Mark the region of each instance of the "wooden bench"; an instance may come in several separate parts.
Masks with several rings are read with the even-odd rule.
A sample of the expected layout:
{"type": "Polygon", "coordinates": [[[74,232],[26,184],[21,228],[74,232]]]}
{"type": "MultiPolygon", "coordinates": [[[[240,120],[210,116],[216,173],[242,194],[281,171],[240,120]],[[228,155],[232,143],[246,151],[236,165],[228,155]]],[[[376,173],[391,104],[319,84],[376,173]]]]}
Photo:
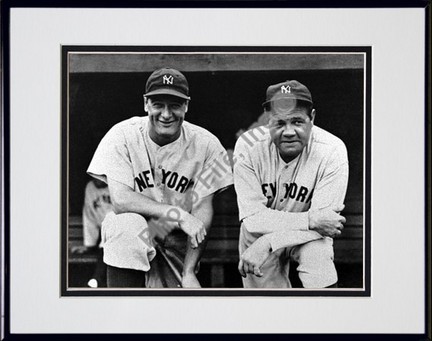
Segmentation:
{"type": "MultiPolygon", "coordinates": [[[[224,287],[225,279],[225,265],[229,264],[236,265],[239,259],[238,248],[239,228],[237,208],[236,204],[232,199],[232,195],[227,195],[215,203],[215,211],[224,213],[216,215],[213,219],[212,227],[210,231],[207,247],[201,260],[201,263],[210,265],[210,279],[211,287],[224,287]]],[[[348,263],[350,264],[363,262],[363,225],[362,201],[352,199],[347,201],[345,209],[343,213],[347,220],[342,235],[334,240],[335,259],[335,263],[348,263]]],[[[69,219],[69,250],[75,245],[82,245],[82,219],[78,216],[71,216],[69,219]]],[[[69,252],[69,263],[74,264],[92,264],[96,262],[96,255],[91,254],[81,255],[74,255],[69,252]]]]}

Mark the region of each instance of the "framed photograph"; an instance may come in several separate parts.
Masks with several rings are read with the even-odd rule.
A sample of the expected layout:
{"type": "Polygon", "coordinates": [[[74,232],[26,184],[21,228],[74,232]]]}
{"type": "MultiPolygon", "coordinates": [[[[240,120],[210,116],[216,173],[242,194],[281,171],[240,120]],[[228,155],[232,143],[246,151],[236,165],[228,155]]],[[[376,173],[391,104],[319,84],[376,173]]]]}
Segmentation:
{"type": "Polygon", "coordinates": [[[6,339],[22,334],[98,334],[255,333],[288,334],[299,339],[352,334],[359,338],[378,334],[380,339],[430,339],[430,278],[430,211],[429,168],[430,128],[426,123],[430,111],[427,54],[430,11],[423,2],[394,8],[294,8],[288,3],[249,4],[251,8],[228,8],[217,2],[204,3],[212,8],[198,8],[193,4],[161,7],[151,3],[122,7],[46,6],[30,7],[6,1],[2,8],[4,63],[4,220],[3,323],[6,339]],[[157,318],[159,309],[166,312],[166,319],[157,318]],[[276,317],[263,311],[277,311],[276,317]],[[32,311],[24,308],[32,301],[32,311]]]}
{"type": "MultiPolygon", "coordinates": [[[[152,70],[166,65],[181,70],[189,80],[191,100],[186,118],[188,122],[204,127],[216,135],[231,156],[238,137],[250,144],[261,138],[260,132],[241,134],[256,126],[268,127],[268,116],[261,107],[267,86],[288,79],[296,79],[307,85],[313,95],[317,115],[314,123],[332,132],[346,143],[348,149],[350,174],[344,213],[346,220],[343,236],[334,240],[334,255],[339,277],[337,287],[326,291],[319,288],[304,288],[300,279],[289,288],[284,287],[274,288],[264,285],[258,288],[244,288],[237,268],[239,261],[239,217],[236,192],[232,187],[213,197],[214,214],[207,245],[200,260],[200,270],[198,274],[202,287],[196,290],[189,288],[146,288],[126,291],[121,287],[120,295],[306,295],[370,295],[370,220],[369,206],[370,182],[370,119],[370,68],[371,52],[369,48],[350,47],[336,48],[271,48],[257,47],[250,49],[228,47],[144,47],[140,48],[122,47],[81,47],[65,46],[63,50],[63,118],[62,122],[63,140],[63,174],[62,247],[62,275],[65,295],[117,295],[115,287],[106,288],[106,276],[97,265],[99,249],[92,252],[76,252],[90,232],[83,232],[83,220],[91,226],[101,210],[103,216],[106,211],[105,204],[111,204],[105,186],[98,196],[85,173],[94,152],[103,136],[117,123],[133,116],[147,116],[143,109],[143,95],[146,81],[152,70]],[[98,287],[89,288],[89,284],[98,282],[98,287]]],[[[291,187],[279,184],[281,195],[294,201],[307,202],[309,190],[294,181],[291,187]]],[[[174,176],[170,187],[170,175],[166,175],[167,191],[176,189],[174,176]]],[[[292,263],[291,280],[297,280],[295,268],[300,265],[292,263]]],[[[136,185],[138,192],[146,187],[138,181],[136,185]]],[[[157,175],[152,177],[150,183],[157,183],[157,175]]],[[[234,164],[230,162],[226,167],[231,169],[234,164]]]]}

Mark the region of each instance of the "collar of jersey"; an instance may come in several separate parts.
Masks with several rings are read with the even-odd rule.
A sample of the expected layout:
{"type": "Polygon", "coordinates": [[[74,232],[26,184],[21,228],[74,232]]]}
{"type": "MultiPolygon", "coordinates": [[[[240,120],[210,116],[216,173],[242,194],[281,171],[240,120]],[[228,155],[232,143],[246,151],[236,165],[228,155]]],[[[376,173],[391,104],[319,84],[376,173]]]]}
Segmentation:
{"type": "Polygon", "coordinates": [[[292,160],[288,162],[285,162],[280,155],[278,150],[277,149],[275,145],[277,156],[278,154],[279,162],[279,168],[285,168],[286,166],[290,166],[297,163],[303,153],[304,150],[292,160]]]}

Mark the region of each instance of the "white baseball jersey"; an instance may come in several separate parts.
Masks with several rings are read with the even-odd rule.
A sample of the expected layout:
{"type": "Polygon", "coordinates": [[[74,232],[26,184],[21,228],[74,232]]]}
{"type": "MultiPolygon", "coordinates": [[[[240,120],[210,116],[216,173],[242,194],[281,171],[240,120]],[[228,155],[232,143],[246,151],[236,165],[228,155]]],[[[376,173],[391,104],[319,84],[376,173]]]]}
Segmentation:
{"type": "Polygon", "coordinates": [[[113,210],[112,204],[110,198],[108,187],[98,188],[93,181],[89,181],[86,186],[85,193],[83,211],[83,237],[84,245],[88,247],[96,246],[100,238],[100,231],[102,222],[107,214],[113,210]]]}
{"type": "Polygon", "coordinates": [[[217,138],[205,129],[185,121],[182,124],[180,137],[173,142],[161,147],[151,140],[148,133],[149,119],[145,117],[134,117],[117,124],[106,134],[100,143],[87,170],[89,174],[106,182],[107,177],[130,187],[135,191],[156,201],[180,207],[188,212],[192,210],[194,204],[201,199],[225,188],[233,183],[232,172],[228,156],[225,150],[217,138]]]}
{"type": "Polygon", "coordinates": [[[280,156],[277,148],[271,140],[268,127],[257,127],[243,134],[236,143],[234,154],[234,181],[239,209],[239,217],[242,224],[241,238],[245,238],[244,242],[249,245],[264,233],[269,236],[273,251],[285,247],[292,247],[321,237],[317,232],[308,230],[308,210],[342,205],[345,197],[348,179],[348,161],[346,147],[340,139],[317,126],[313,126],[309,142],[300,155],[290,162],[286,164],[280,156]],[[293,240],[292,233],[288,235],[285,231],[304,231],[304,233],[293,234],[299,236],[293,240]]]}

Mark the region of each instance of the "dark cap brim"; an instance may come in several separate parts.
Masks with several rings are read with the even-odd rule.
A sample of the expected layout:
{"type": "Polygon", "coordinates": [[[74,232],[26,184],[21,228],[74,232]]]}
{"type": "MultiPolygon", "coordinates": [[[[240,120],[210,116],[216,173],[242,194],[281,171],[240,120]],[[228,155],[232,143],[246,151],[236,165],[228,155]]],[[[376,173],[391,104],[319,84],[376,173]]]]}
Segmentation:
{"type": "Polygon", "coordinates": [[[264,107],[270,103],[273,102],[283,99],[289,99],[296,100],[304,102],[307,102],[313,105],[313,102],[309,99],[297,97],[297,98],[292,97],[294,98],[278,98],[269,100],[262,103],[263,108],[264,107]]]}
{"type": "Polygon", "coordinates": [[[192,99],[188,96],[178,91],[171,89],[165,89],[161,88],[163,89],[156,89],[158,90],[151,91],[143,95],[146,97],[157,95],[170,95],[182,98],[188,100],[192,99]]]}

